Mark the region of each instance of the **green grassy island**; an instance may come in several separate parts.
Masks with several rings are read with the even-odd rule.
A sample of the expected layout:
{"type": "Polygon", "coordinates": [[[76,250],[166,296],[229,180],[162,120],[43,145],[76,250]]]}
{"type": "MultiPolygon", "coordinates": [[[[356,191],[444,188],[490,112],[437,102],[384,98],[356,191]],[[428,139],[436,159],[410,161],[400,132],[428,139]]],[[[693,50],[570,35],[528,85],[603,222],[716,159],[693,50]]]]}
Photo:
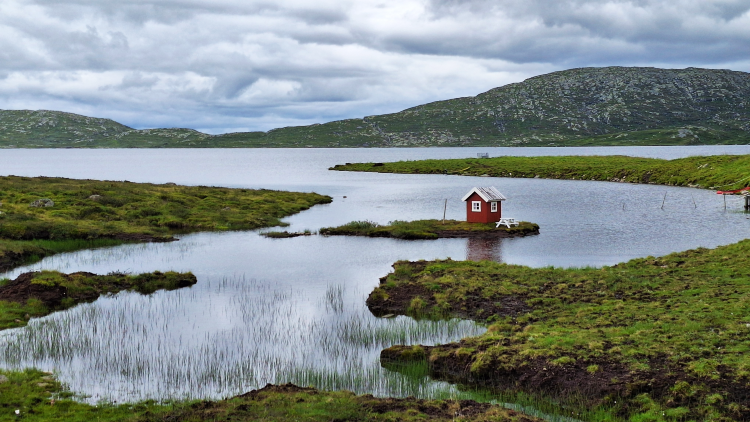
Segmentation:
{"type": "Polygon", "coordinates": [[[0,272],[51,254],[80,249],[121,244],[126,242],[171,241],[174,234],[200,231],[243,230],[285,225],[279,219],[320,204],[332,202],[330,197],[313,193],[307,193],[197,186],[179,186],[171,183],[159,185],[155,184],[39,177],[24,177],[9,176],[0,178],[0,272]]]}
{"type": "Polygon", "coordinates": [[[750,277],[750,239],[728,246],[675,253],[660,258],[646,257],[609,267],[576,269],[532,268],[486,261],[478,262],[466,261],[396,262],[394,269],[368,297],[368,306],[375,315],[398,314],[437,318],[457,316],[490,324],[487,334],[455,343],[436,346],[395,346],[382,352],[383,362],[426,361],[433,377],[472,385],[531,393],[567,404],[584,414],[595,415],[584,420],[676,421],[699,420],[733,421],[750,420],[750,277]]]}
{"type": "Polygon", "coordinates": [[[450,220],[419,220],[410,222],[402,221],[394,221],[384,226],[368,221],[354,221],[341,226],[323,228],[318,231],[320,235],[339,235],[377,237],[387,237],[403,239],[426,239],[449,238],[480,237],[494,238],[522,236],[530,235],[539,233],[539,225],[522,221],[518,226],[508,228],[504,226],[496,228],[494,223],[469,223],[464,221],[450,220]]]}
{"type": "Polygon", "coordinates": [[[66,274],[55,271],[21,273],[15,280],[0,279],[0,330],[26,325],[30,318],[45,316],[55,311],[63,310],[84,302],[91,302],[105,294],[111,294],[126,290],[136,291],[142,294],[149,294],[159,289],[172,290],[193,285],[198,281],[192,273],[160,272],[147,273],[133,276],[121,273],[113,273],[106,275],[99,275],[83,272],[66,274]]]}
{"type": "Polygon", "coordinates": [[[562,156],[516,157],[508,156],[483,159],[456,159],[405,161],[389,163],[357,163],[333,166],[330,170],[415,174],[438,174],[478,176],[587,180],[656,184],[727,190],[750,186],[750,155],[718,155],[716,156],[697,156],[670,160],[622,156],[562,156]]]}

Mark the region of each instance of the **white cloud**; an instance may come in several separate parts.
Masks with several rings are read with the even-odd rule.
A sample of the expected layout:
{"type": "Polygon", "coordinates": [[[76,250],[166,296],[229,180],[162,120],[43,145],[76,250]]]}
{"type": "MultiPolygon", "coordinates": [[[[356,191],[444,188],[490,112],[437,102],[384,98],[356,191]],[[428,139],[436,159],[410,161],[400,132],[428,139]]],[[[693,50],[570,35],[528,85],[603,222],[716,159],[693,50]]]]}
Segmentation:
{"type": "Polygon", "coordinates": [[[571,0],[556,2],[545,0],[364,0],[275,1],[207,0],[6,0],[0,3],[0,108],[50,108],[112,118],[134,127],[187,126],[212,132],[270,128],[391,112],[430,101],[469,95],[549,71],[581,66],[628,65],[727,67],[747,71],[750,52],[750,7],[745,0],[608,0],[571,0]]]}

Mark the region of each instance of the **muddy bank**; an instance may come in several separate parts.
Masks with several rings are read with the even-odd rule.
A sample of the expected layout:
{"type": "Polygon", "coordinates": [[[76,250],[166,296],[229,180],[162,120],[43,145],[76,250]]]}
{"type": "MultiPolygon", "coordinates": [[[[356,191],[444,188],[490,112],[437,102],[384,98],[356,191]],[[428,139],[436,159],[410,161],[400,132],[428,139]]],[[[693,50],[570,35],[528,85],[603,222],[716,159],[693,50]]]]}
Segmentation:
{"type": "Polygon", "coordinates": [[[157,290],[173,290],[194,285],[198,281],[192,273],[157,272],[134,275],[115,273],[101,275],[85,272],[66,274],[53,271],[23,273],[13,280],[9,280],[0,286],[0,329],[16,327],[25,325],[29,318],[43,316],[53,312],[66,309],[81,303],[94,301],[102,295],[115,293],[125,290],[129,290],[144,294],[150,294],[157,290]]]}
{"type": "Polygon", "coordinates": [[[707,415],[700,411],[687,409],[708,402],[721,409],[729,418],[723,420],[750,421],[750,390],[745,382],[738,382],[727,368],[718,368],[717,377],[711,378],[697,377],[686,372],[683,367],[673,364],[664,356],[649,361],[649,370],[636,371],[622,363],[605,359],[581,361],[561,365],[543,358],[528,359],[521,365],[508,367],[497,361],[490,364],[487,370],[472,372],[475,354],[466,352],[476,345],[462,342],[438,346],[394,346],[381,352],[381,365],[391,369],[396,365],[418,360],[427,361],[430,376],[438,380],[500,391],[518,391],[572,403],[585,409],[605,406],[621,417],[626,418],[643,410],[643,405],[651,400],[664,403],[665,412],[680,413],[701,420],[707,415]],[[719,395],[710,399],[709,391],[719,395]],[[593,365],[598,368],[594,371],[590,370],[593,365]]]}

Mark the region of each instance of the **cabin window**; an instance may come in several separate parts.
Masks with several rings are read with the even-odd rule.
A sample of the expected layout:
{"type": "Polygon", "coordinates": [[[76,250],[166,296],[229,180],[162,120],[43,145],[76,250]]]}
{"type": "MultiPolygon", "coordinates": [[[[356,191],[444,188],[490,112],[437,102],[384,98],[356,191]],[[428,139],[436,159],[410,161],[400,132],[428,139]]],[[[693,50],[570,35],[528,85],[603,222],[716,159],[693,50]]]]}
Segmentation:
{"type": "Polygon", "coordinates": [[[493,213],[497,212],[497,202],[492,202],[491,205],[491,212],[493,213]]]}
{"type": "Polygon", "coordinates": [[[481,201],[472,201],[472,212],[481,212],[481,201]]]}

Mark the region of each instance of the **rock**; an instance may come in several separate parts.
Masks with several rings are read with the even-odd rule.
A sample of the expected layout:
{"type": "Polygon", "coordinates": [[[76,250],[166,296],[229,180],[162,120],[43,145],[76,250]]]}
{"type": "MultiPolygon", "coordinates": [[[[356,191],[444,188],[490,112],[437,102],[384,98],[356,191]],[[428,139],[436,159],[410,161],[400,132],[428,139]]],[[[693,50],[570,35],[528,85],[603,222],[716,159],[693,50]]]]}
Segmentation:
{"type": "Polygon", "coordinates": [[[53,207],[54,203],[51,199],[47,198],[42,198],[34,201],[30,204],[30,207],[53,207]]]}
{"type": "Polygon", "coordinates": [[[10,381],[9,380],[9,379],[4,375],[0,375],[0,384],[2,384],[10,381]]]}
{"type": "Polygon", "coordinates": [[[228,211],[232,209],[229,207],[225,207],[221,209],[223,210],[221,211],[228,211]]]}
{"type": "Polygon", "coordinates": [[[89,196],[88,199],[93,200],[98,200],[102,198],[102,196],[97,194],[96,194],[89,196]]]}

